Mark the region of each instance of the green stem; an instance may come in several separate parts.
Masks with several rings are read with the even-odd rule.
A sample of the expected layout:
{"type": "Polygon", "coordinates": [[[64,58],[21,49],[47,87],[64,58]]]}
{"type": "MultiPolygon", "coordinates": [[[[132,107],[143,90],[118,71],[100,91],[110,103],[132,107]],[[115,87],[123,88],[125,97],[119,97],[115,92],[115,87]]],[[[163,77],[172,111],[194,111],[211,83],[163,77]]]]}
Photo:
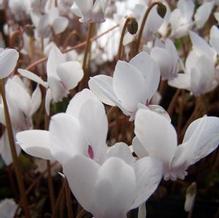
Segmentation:
{"type": "Polygon", "coordinates": [[[2,78],[0,81],[1,93],[4,106],[4,112],[8,137],[11,151],[13,162],[14,167],[17,180],[20,194],[21,196],[21,200],[23,209],[25,216],[25,218],[30,218],[30,212],[28,206],[27,198],[25,192],[25,188],[23,178],[20,167],[16,150],[16,146],[15,144],[12,126],[10,116],[9,110],[6,98],[5,90],[4,81],[2,78]]]}

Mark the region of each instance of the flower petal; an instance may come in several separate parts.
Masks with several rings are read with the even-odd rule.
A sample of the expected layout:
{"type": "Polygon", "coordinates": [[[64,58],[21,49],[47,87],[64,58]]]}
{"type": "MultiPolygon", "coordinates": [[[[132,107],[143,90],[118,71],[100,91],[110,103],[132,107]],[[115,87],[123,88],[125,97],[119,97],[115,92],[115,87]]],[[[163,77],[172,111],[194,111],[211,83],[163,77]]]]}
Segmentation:
{"type": "Polygon", "coordinates": [[[42,94],[40,90],[39,86],[37,86],[33,93],[31,97],[31,107],[30,116],[32,116],[38,109],[41,103],[42,99],[42,94]]]}
{"type": "Polygon", "coordinates": [[[167,165],[172,158],[174,154],[177,147],[177,137],[176,132],[174,128],[168,120],[163,116],[155,112],[149,110],[143,109],[139,109],[136,115],[135,124],[135,133],[137,137],[149,154],[149,155],[157,158],[164,162],[167,165]],[[161,130],[162,128],[162,131],[158,131],[161,130]]]}
{"type": "Polygon", "coordinates": [[[158,160],[154,159],[150,157],[145,157],[141,159],[136,161],[135,165],[136,183],[136,190],[135,195],[136,197],[131,207],[131,209],[133,209],[139,206],[149,198],[154,192],[157,188],[161,180],[163,173],[162,163],[158,160]]]}
{"type": "Polygon", "coordinates": [[[54,20],[53,25],[53,29],[55,34],[58,34],[64,32],[67,27],[69,23],[68,19],[64,17],[59,16],[59,17],[54,20]]]}
{"type": "Polygon", "coordinates": [[[78,84],[79,82],[82,78],[84,74],[83,70],[80,63],[76,61],[70,61],[60,64],[57,68],[57,73],[59,77],[63,83],[67,90],[69,90],[75,88],[78,84]]]}
{"type": "Polygon", "coordinates": [[[14,49],[5,49],[0,52],[0,67],[1,71],[0,75],[0,79],[2,79],[10,75],[10,74],[14,69],[15,68],[19,57],[19,53],[14,49]]]}
{"type": "Polygon", "coordinates": [[[24,151],[30,155],[40,158],[51,160],[54,159],[52,154],[51,153],[51,145],[49,137],[49,132],[44,130],[25,130],[27,131],[23,131],[16,134],[17,143],[19,144],[24,151]]]}

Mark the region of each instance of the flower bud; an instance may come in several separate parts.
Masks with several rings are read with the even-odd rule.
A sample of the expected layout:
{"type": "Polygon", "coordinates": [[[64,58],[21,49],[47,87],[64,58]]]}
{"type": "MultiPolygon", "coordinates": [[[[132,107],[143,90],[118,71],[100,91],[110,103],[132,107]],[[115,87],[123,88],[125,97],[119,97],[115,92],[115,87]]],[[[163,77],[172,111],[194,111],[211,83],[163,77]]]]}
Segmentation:
{"type": "Polygon", "coordinates": [[[158,14],[159,14],[163,19],[166,14],[167,10],[165,5],[161,3],[159,3],[157,9],[158,14]]]}
{"type": "Polygon", "coordinates": [[[129,33],[133,35],[134,34],[138,31],[138,23],[135,18],[130,18],[129,23],[128,21],[127,29],[129,33]]]}

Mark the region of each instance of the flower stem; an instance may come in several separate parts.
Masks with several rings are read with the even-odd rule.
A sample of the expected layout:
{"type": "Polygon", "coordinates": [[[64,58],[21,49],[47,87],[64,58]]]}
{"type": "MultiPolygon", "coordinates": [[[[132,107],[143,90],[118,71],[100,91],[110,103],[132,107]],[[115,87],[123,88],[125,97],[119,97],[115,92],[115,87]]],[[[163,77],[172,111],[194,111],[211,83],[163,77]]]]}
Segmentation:
{"type": "Polygon", "coordinates": [[[10,116],[7,102],[6,97],[5,90],[4,81],[2,78],[0,81],[0,86],[2,98],[4,106],[4,113],[5,117],[6,125],[9,141],[11,151],[13,162],[14,167],[17,180],[18,184],[19,192],[20,192],[22,205],[25,216],[25,218],[30,218],[30,212],[28,206],[27,197],[26,197],[24,184],[23,177],[20,167],[16,150],[16,146],[15,144],[12,126],[10,116]]]}
{"type": "Polygon", "coordinates": [[[72,218],[74,217],[73,214],[72,207],[71,198],[71,194],[68,184],[67,179],[65,182],[65,190],[66,200],[67,206],[68,218],[72,218]]]}
{"type": "Polygon", "coordinates": [[[136,55],[139,51],[140,46],[143,33],[143,32],[145,25],[146,22],[151,10],[153,9],[153,7],[157,5],[158,6],[160,6],[160,4],[163,8],[163,4],[159,2],[155,2],[151,4],[149,8],[148,7],[144,15],[140,28],[137,38],[136,43],[136,53],[135,53],[136,55]]]}

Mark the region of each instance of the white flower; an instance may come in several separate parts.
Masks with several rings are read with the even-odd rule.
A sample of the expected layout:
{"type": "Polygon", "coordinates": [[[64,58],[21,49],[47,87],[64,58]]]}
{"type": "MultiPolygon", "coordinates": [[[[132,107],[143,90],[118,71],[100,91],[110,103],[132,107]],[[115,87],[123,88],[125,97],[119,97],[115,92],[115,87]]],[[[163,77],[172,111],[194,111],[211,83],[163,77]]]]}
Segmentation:
{"type": "Polygon", "coordinates": [[[1,201],[0,204],[0,217],[3,218],[14,218],[16,211],[18,206],[13,199],[5,199],[1,201]]]}
{"type": "Polygon", "coordinates": [[[1,72],[0,75],[0,79],[7,78],[14,69],[16,67],[19,56],[19,53],[14,49],[4,49],[0,48],[0,68],[1,72]]]}
{"type": "MultiPolygon", "coordinates": [[[[106,159],[102,165],[98,164],[94,160],[78,155],[64,163],[64,173],[68,180],[71,189],[80,204],[88,211],[92,213],[95,218],[125,218],[128,211],[137,207],[147,200],[156,189],[162,177],[162,168],[160,162],[149,157],[146,157],[131,164],[130,162],[125,159],[113,156],[106,159]]],[[[119,155],[123,153],[118,153],[119,155]]],[[[122,156],[128,155],[126,154],[122,156]]]]}
{"type": "Polygon", "coordinates": [[[196,96],[198,96],[208,92],[214,89],[217,85],[215,70],[214,64],[216,60],[216,51],[208,45],[206,41],[193,32],[190,32],[190,36],[193,44],[193,50],[189,54],[186,60],[185,67],[185,73],[181,73],[174,79],[169,81],[169,85],[182,89],[186,89],[192,92],[196,96]]]}
{"type": "Polygon", "coordinates": [[[47,82],[43,81],[40,77],[34,74],[29,71],[23,69],[19,69],[18,72],[23,76],[30,79],[47,88],[46,99],[46,105],[45,105],[47,113],[49,114],[50,105],[51,101],[56,102],[61,101],[64,97],[68,95],[69,91],[70,90],[76,87],[83,76],[83,71],[80,63],[76,61],[66,61],[65,59],[65,55],[61,53],[59,49],[55,46],[51,49],[51,50],[48,57],[47,66],[47,82]]]}
{"type": "Polygon", "coordinates": [[[79,17],[80,17],[80,22],[85,22],[83,23],[92,22],[103,22],[104,20],[104,12],[106,7],[107,1],[105,0],[75,0],[73,4],[71,9],[74,14],[79,17]]]}
{"type": "Polygon", "coordinates": [[[47,13],[43,15],[39,18],[38,22],[35,23],[37,32],[40,37],[45,37],[43,38],[49,37],[52,33],[52,31],[56,34],[62,33],[67,27],[69,23],[68,19],[64,17],[59,15],[59,13],[58,8],[54,7],[50,8],[47,13]]]}
{"type": "Polygon", "coordinates": [[[191,28],[193,24],[193,20],[192,19],[194,11],[194,2],[190,0],[179,0],[177,4],[177,8],[172,11],[174,12],[171,13],[169,21],[171,26],[171,36],[177,38],[179,38],[185,36],[191,28]]]}
{"type": "Polygon", "coordinates": [[[118,61],[116,65],[114,73],[113,78],[109,76],[104,75],[100,75],[93,77],[89,80],[89,88],[97,95],[100,100],[106,104],[113,106],[118,106],[123,112],[125,114],[129,116],[133,119],[136,112],[139,106],[139,104],[148,105],[152,97],[155,93],[158,87],[160,79],[160,71],[158,66],[150,56],[145,52],[141,52],[136,56],[128,62],[122,61],[118,61]]]}
{"type": "MultiPolygon", "coordinates": [[[[30,95],[28,90],[25,86],[23,82],[17,75],[7,80],[5,88],[7,101],[14,135],[18,132],[23,130],[32,128],[32,115],[36,112],[39,107],[41,103],[41,92],[38,85],[34,92],[30,95]]],[[[6,165],[12,164],[12,159],[11,155],[10,146],[8,139],[7,131],[4,132],[0,139],[0,154],[6,165]]],[[[6,126],[4,113],[3,104],[0,104],[0,123],[6,126]]],[[[17,154],[21,153],[20,152],[20,147],[16,145],[17,154]]]]}
{"type": "Polygon", "coordinates": [[[76,94],[69,104],[66,113],[62,113],[52,116],[48,131],[40,130],[31,130],[18,133],[17,136],[18,143],[22,148],[25,151],[31,155],[41,158],[48,159],[55,159],[62,163],[77,154],[82,154],[91,158],[101,163],[107,150],[106,141],[108,126],[107,119],[104,107],[102,104],[92,92],[86,89],[76,94]]]}
{"type": "Polygon", "coordinates": [[[210,1],[212,2],[206,2],[201,5],[197,10],[194,17],[194,22],[197,28],[197,29],[201,29],[204,26],[208,19],[213,9],[215,3],[213,2],[215,1],[210,1]]]}
{"type": "Polygon", "coordinates": [[[163,80],[169,80],[175,78],[177,75],[177,66],[179,59],[179,57],[176,48],[174,44],[171,40],[167,39],[165,42],[165,43],[160,42],[159,44],[152,48],[151,52],[151,56],[154,60],[154,61],[158,63],[160,67],[161,76],[163,80]]]}
{"type": "Polygon", "coordinates": [[[210,33],[210,37],[209,42],[212,47],[216,50],[217,54],[219,54],[219,30],[217,26],[213,25],[211,28],[210,33]]]}
{"type": "Polygon", "coordinates": [[[141,144],[141,146],[139,149],[135,149],[138,144],[137,142],[133,147],[136,154],[140,156],[139,152],[144,148],[150,157],[154,157],[162,161],[163,161],[163,171],[165,181],[169,179],[175,180],[178,178],[183,179],[187,174],[187,170],[189,166],[195,163],[209,154],[216,149],[219,143],[219,136],[218,132],[219,124],[219,118],[215,117],[211,117],[205,116],[196,120],[190,124],[186,131],[182,144],[177,147],[177,135],[175,130],[172,124],[166,119],[162,116],[150,110],[141,109],[136,113],[135,126],[135,133],[137,137],[141,144]]]}

